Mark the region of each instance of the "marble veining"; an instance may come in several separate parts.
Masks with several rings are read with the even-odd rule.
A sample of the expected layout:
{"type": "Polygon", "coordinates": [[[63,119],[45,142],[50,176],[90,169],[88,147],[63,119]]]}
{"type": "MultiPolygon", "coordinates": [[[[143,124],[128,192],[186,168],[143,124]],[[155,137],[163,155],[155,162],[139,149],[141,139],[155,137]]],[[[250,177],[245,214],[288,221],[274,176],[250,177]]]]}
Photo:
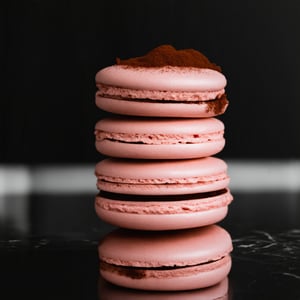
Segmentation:
{"type": "Polygon", "coordinates": [[[290,277],[297,280],[300,280],[300,263],[299,259],[300,255],[300,229],[293,229],[285,231],[272,233],[260,230],[253,230],[247,235],[235,238],[233,240],[234,247],[233,258],[241,261],[252,262],[256,264],[268,265],[271,275],[278,275],[290,277]]]}

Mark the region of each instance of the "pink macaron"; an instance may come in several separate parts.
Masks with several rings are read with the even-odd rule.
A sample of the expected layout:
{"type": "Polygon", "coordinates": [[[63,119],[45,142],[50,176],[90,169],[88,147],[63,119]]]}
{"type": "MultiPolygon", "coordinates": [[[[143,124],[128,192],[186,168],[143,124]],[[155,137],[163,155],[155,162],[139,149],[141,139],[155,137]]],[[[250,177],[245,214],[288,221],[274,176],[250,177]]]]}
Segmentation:
{"type": "Polygon", "coordinates": [[[211,117],[224,113],[228,105],[228,101],[225,92],[226,80],[225,76],[221,73],[221,69],[211,62],[201,53],[193,49],[189,49],[177,50],[173,47],[169,45],[162,45],[152,50],[144,56],[125,60],[118,60],[116,64],[100,70],[96,75],[95,79],[98,90],[96,93],[96,105],[103,110],[117,114],[143,116],[170,117],[211,117]]]}
{"type": "Polygon", "coordinates": [[[208,287],[218,283],[228,276],[231,268],[231,260],[230,253],[232,250],[232,241],[230,235],[222,228],[216,225],[213,225],[205,227],[175,231],[162,231],[158,232],[146,231],[138,231],[122,229],[117,229],[104,237],[99,246],[98,251],[100,262],[100,273],[104,279],[114,284],[130,288],[146,290],[171,291],[189,290],[208,287]]]}
{"type": "Polygon", "coordinates": [[[171,230],[198,227],[215,223],[223,219],[227,214],[229,205],[233,198],[228,188],[229,180],[226,163],[222,160],[214,157],[183,160],[166,160],[162,161],[152,160],[142,160],[116,159],[110,158],[103,160],[96,165],[95,172],[97,179],[97,186],[100,191],[95,200],[95,209],[98,216],[103,220],[114,225],[126,228],[145,230],[171,230]]]}
{"type": "Polygon", "coordinates": [[[99,120],[95,127],[96,144],[96,149],[103,154],[113,157],[144,159],[180,159],[204,157],[214,155],[222,150],[225,144],[224,133],[224,124],[219,120],[215,118],[207,118],[201,119],[189,118],[185,119],[181,118],[149,118],[127,117],[112,117],[99,120]]]}
{"type": "Polygon", "coordinates": [[[225,94],[226,79],[223,74],[215,70],[186,67],[169,66],[158,68],[129,68],[121,65],[113,65],[99,71],[96,75],[96,83],[98,90],[96,93],[96,105],[103,110],[117,114],[143,116],[176,117],[211,117],[224,113],[228,105],[228,101],[225,94]]]}

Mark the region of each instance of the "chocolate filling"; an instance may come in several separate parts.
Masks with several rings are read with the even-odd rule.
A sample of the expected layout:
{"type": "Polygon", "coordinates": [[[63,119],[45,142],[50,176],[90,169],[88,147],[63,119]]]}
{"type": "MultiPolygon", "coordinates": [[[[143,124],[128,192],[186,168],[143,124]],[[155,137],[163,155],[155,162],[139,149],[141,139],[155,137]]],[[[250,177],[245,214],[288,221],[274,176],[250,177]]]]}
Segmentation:
{"type": "MultiPolygon", "coordinates": [[[[127,142],[129,141],[123,141],[119,139],[108,138],[104,139],[111,142],[123,143],[126,144],[130,143],[128,144],[144,145],[149,145],[148,143],[140,141],[132,142],[134,141],[127,142]]],[[[181,144],[186,144],[186,145],[190,144],[194,144],[196,143],[188,142],[180,142],[180,141],[176,143],[173,143],[178,145],[181,144]]],[[[97,142],[102,140],[100,139],[96,137],[97,142]]],[[[212,140],[210,139],[209,139],[208,142],[212,140]]],[[[155,145],[154,143],[153,145],[155,145]]],[[[96,134],[97,136],[97,133],[96,134]]]]}
{"type": "Polygon", "coordinates": [[[146,277],[146,271],[149,270],[166,271],[170,270],[181,269],[200,266],[203,265],[212,263],[223,259],[225,257],[221,257],[221,258],[217,260],[213,260],[193,265],[181,266],[175,266],[177,265],[171,266],[149,267],[143,267],[125,266],[121,266],[107,263],[101,260],[100,261],[100,269],[104,271],[111,271],[116,272],[120,275],[128,277],[134,279],[141,279],[145,277],[146,277]]]}
{"type": "Polygon", "coordinates": [[[104,271],[111,271],[118,273],[119,275],[128,277],[134,279],[141,279],[147,276],[144,268],[140,268],[128,267],[120,266],[109,264],[103,261],[100,261],[100,269],[104,271]]]}
{"type": "Polygon", "coordinates": [[[227,193],[227,189],[222,189],[220,190],[208,192],[191,194],[179,195],[133,195],[121,194],[103,191],[100,191],[96,197],[100,197],[112,200],[123,201],[149,201],[153,202],[158,201],[158,202],[167,201],[180,201],[193,200],[205,198],[218,196],[227,193]]]}

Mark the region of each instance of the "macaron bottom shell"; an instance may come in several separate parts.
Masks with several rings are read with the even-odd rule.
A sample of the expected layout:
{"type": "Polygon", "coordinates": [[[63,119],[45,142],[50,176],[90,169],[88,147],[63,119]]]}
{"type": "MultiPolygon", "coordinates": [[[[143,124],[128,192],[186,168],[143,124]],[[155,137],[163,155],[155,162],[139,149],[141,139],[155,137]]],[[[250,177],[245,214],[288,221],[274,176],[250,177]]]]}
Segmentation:
{"type": "Polygon", "coordinates": [[[224,148],[225,144],[225,138],[220,138],[219,140],[209,141],[201,143],[189,144],[171,144],[151,145],[147,144],[125,143],[114,141],[106,140],[100,141],[96,141],[95,145],[98,152],[108,156],[115,157],[123,158],[144,159],[188,159],[205,157],[214,155],[220,152],[224,148]]]}
{"type": "Polygon", "coordinates": [[[125,228],[139,230],[172,230],[194,228],[208,225],[216,223],[222,220],[226,217],[228,210],[227,206],[206,211],[192,213],[188,214],[164,215],[135,215],[128,213],[121,213],[100,209],[96,209],[97,215],[104,221],[113,225],[125,228]]]}
{"type": "Polygon", "coordinates": [[[96,106],[102,110],[117,114],[124,115],[132,115],[137,116],[150,117],[154,116],[158,117],[201,118],[205,118],[212,117],[223,114],[227,110],[228,103],[226,103],[220,107],[220,105],[217,105],[218,109],[214,108],[212,109],[209,101],[202,101],[195,103],[182,102],[180,103],[171,102],[163,103],[154,101],[150,102],[131,100],[127,100],[108,98],[96,96],[96,106]]]}
{"type": "Polygon", "coordinates": [[[229,274],[231,267],[231,257],[227,255],[216,261],[198,265],[199,266],[191,266],[176,268],[176,267],[165,270],[153,269],[149,268],[145,269],[141,268],[136,269],[132,267],[129,268],[106,264],[100,264],[100,274],[107,281],[117,285],[129,288],[144,290],[163,291],[175,291],[190,290],[208,287],[219,283],[229,274]]]}

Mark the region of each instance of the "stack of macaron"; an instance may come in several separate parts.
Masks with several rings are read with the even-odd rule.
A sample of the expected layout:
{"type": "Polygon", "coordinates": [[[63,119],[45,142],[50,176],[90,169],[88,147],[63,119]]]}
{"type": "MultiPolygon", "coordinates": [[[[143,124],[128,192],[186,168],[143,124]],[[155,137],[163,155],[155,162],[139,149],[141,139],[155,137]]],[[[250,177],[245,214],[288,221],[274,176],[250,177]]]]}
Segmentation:
{"type": "Polygon", "coordinates": [[[217,224],[226,216],[232,197],[228,187],[229,181],[226,162],[214,156],[221,151],[225,145],[224,132],[224,125],[216,116],[223,114],[228,106],[225,92],[226,80],[219,67],[212,63],[201,53],[193,49],[177,50],[167,44],[154,49],[144,56],[125,60],[118,59],[116,64],[100,70],[96,75],[96,106],[112,115],[98,121],[95,126],[96,149],[107,157],[96,164],[95,172],[99,192],[95,201],[95,209],[98,216],[106,222],[119,227],[104,237],[99,246],[100,270],[102,277],[113,284],[136,289],[169,291],[174,290],[188,290],[207,287],[221,282],[229,273],[231,266],[230,253],[232,249],[232,242],[229,234],[217,224]]]}

